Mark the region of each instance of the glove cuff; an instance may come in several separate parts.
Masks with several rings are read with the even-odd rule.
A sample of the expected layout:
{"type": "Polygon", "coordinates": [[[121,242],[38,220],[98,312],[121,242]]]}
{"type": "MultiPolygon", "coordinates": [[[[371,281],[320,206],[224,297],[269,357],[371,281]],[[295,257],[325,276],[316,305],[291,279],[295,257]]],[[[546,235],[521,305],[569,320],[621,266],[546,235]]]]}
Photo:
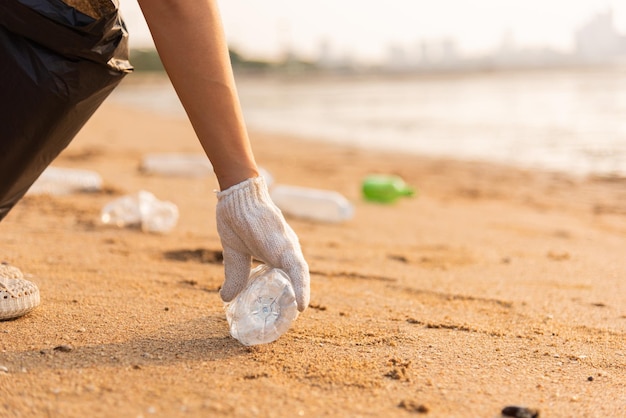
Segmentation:
{"type": "Polygon", "coordinates": [[[258,176],[259,177],[250,178],[230,187],[225,190],[215,192],[219,201],[224,200],[232,196],[241,195],[242,197],[245,195],[256,195],[261,200],[266,202],[269,197],[269,192],[264,177],[258,176]]]}
{"type": "MultiPolygon", "coordinates": [[[[264,178],[261,176],[245,180],[223,191],[217,192],[218,203],[216,208],[218,216],[231,221],[228,221],[238,225],[243,229],[238,233],[246,235],[243,230],[250,227],[250,220],[260,215],[263,211],[268,209],[276,215],[281,216],[280,211],[273,202],[271,198],[264,178]]],[[[264,225],[256,225],[260,228],[272,228],[266,224],[264,225]]],[[[218,233],[220,226],[218,223],[218,233]]]]}

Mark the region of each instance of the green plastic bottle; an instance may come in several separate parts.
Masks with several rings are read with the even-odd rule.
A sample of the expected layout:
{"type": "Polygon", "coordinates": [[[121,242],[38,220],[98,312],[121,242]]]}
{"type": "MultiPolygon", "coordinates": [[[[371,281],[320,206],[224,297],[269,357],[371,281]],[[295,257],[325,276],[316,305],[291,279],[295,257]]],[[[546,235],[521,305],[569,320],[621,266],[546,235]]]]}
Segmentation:
{"type": "Polygon", "coordinates": [[[392,175],[369,175],[363,180],[362,187],[363,196],[366,200],[381,203],[391,203],[404,196],[412,196],[415,194],[415,190],[406,184],[402,178],[392,175]]]}

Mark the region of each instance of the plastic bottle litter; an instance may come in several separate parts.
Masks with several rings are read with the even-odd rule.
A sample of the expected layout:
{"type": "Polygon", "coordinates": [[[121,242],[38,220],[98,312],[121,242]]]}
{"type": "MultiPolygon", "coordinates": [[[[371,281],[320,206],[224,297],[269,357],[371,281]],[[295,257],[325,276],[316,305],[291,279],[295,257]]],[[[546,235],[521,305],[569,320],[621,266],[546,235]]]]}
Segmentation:
{"type": "Polygon", "coordinates": [[[82,192],[96,192],[101,190],[103,181],[100,175],[93,171],[80,169],[63,168],[48,166],[28,190],[27,194],[40,194],[63,195],[82,192]]]}
{"type": "Polygon", "coordinates": [[[225,305],[227,318],[232,336],[243,344],[248,346],[273,342],[286,332],[298,315],[297,304],[292,286],[288,277],[282,270],[262,265],[251,271],[246,288],[231,302],[225,305]]]}
{"type": "MultiPolygon", "coordinates": [[[[140,170],[147,174],[156,174],[165,176],[186,177],[202,177],[207,176],[213,173],[213,167],[211,163],[204,154],[183,153],[160,153],[156,154],[148,154],[143,157],[140,166],[140,170]]],[[[259,171],[259,175],[263,176],[269,188],[273,183],[273,178],[271,174],[262,167],[258,167],[259,171]]]]}
{"type": "Polygon", "coordinates": [[[270,195],[275,204],[286,214],[296,217],[317,221],[333,223],[338,223],[351,219],[354,213],[354,207],[345,197],[336,191],[324,190],[295,186],[276,185],[270,189],[270,195]]]}
{"type": "Polygon", "coordinates": [[[120,227],[138,227],[145,232],[156,232],[163,233],[168,232],[176,225],[179,215],[177,206],[171,202],[158,200],[153,194],[147,191],[142,190],[134,194],[127,195],[112,201],[105,206],[101,212],[101,221],[107,225],[112,225],[120,227]]]}
{"type": "Polygon", "coordinates": [[[415,195],[415,191],[412,187],[408,186],[402,178],[392,175],[370,175],[363,180],[362,187],[363,196],[366,200],[381,203],[391,203],[402,197],[407,197],[415,195]]]}
{"type": "Polygon", "coordinates": [[[194,177],[200,177],[207,176],[213,173],[213,168],[206,155],[202,154],[178,153],[165,153],[161,154],[148,154],[143,157],[140,168],[144,172],[150,174],[157,174],[167,176],[194,177]]]}

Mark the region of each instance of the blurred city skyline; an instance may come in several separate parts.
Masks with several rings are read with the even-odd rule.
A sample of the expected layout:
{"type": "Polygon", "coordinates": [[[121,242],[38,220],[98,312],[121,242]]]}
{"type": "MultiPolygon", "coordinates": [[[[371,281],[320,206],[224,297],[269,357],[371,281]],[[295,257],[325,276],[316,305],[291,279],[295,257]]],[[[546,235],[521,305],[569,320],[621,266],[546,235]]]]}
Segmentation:
{"type": "MultiPolygon", "coordinates": [[[[328,65],[375,63],[401,68],[434,63],[450,65],[463,60],[496,55],[500,62],[560,60],[565,56],[596,60],[626,54],[626,3],[615,0],[477,0],[470,3],[462,0],[444,0],[435,3],[418,0],[391,0],[384,2],[369,0],[263,0],[219,0],[229,46],[252,59],[277,60],[292,56],[328,65]]],[[[131,47],[136,48],[149,48],[153,46],[146,24],[135,0],[120,0],[121,8],[131,34],[131,47]]]]}

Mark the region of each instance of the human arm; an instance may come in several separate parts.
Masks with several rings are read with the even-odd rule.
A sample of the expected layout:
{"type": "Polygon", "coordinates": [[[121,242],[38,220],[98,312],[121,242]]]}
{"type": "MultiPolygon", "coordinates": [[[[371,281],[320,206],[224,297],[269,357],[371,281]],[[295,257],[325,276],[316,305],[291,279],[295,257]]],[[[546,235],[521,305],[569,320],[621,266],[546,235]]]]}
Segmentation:
{"type": "Polygon", "coordinates": [[[218,8],[215,0],[138,0],[150,30],[161,60],[201,143],[214,168],[221,190],[226,189],[246,179],[258,176],[258,171],[251,148],[240,105],[218,8]]]}
{"type": "Polygon", "coordinates": [[[270,197],[264,180],[259,176],[242,114],[219,12],[215,0],[138,0],[152,34],[159,55],[200,141],[214,168],[220,187],[216,212],[218,229],[224,251],[225,281],[220,292],[223,301],[231,301],[245,286],[250,272],[252,257],[256,258],[271,266],[283,269],[289,276],[294,287],[299,310],[303,311],[309,304],[309,271],[296,235],[270,197]]]}

